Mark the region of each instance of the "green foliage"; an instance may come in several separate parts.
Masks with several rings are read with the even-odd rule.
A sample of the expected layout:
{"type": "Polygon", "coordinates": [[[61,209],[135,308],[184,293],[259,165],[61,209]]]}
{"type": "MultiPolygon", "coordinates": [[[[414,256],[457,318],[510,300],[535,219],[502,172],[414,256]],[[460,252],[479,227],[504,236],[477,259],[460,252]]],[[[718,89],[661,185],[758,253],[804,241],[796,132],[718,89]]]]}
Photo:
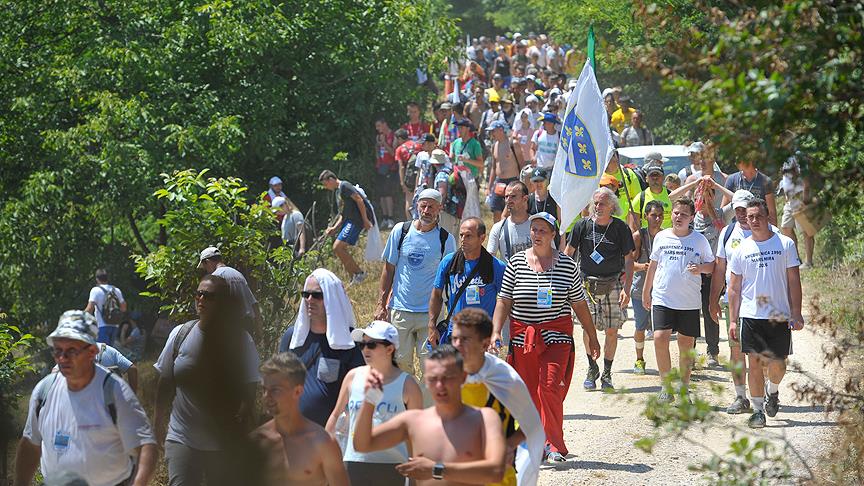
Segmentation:
{"type": "Polygon", "coordinates": [[[340,176],[355,182],[372,181],[374,149],[373,120],[381,114],[402,122],[405,100],[426,96],[416,85],[415,69],[424,65],[437,72],[457,33],[442,1],[354,0],[276,2],[261,0],[239,2],[171,0],[86,0],[26,2],[0,0],[0,219],[0,305],[17,322],[50,322],[65,309],[84,306],[87,285],[96,267],[107,267],[117,285],[126,289],[133,307],[139,307],[136,294],[143,284],[132,277],[130,255],[163,244],[156,220],[162,216],[162,201],[150,197],[162,182],[159,174],[189,168],[198,171],[208,167],[214,175],[243,177],[261,191],[271,175],[280,174],[294,201],[307,209],[315,199],[315,176],[324,167],[332,168],[331,155],[340,151],[349,154],[340,176]]]}
{"type": "MultiPolygon", "coordinates": [[[[35,339],[32,335],[22,332],[18,327],[7,324],[5,314],[0,313],[0,438],[13,437],[18,431],[14,422],[18,399],[21,395],[17,392],[19,383],[28,375],[35,371],[30,359],[29,349],[35,339]]],[[[5,450],[4,446],[0,449],[5,450]]]]}
{"type": "Polygon", "coordinates": [[[785,451],[779,451],[767,440],[752,440],[746,436],[732,442],[726,456],[714,456],[709,460],[698,466],[691,466],[689,469],[709,474],[712,478],[711,483],[717,486],[730,486],[771,485],[791,480],[792,476],[791,468],[785,458],[785,451]]]}
{"type": "Polygon", "coordinates": [[[167,210],[159,222],[168,233],[169,243],[146,255],[135,255],[136,271],[152,288],[143,294],[158,299],[163,309],[170,312],[174,320],[180,322],[193,318],[195,314],[193,297],[200,275],[195,270],[201,248],[210,245],[219,247],[229,265],[244,273],[260,305],[265,326],[263,340],[259,344],[262,350],[271,351],[289,319],[296,310],[291,304],[299,301],[300,284],[311,271],[307,262],[318,255],[314,251],[307,255],[310,260],[294,259],[290,248],[282,247],[271,249],[267,244],[268,238],[277,235],[278,229],[272,211],[267,203],[248,205],[245,200],[247,189],[239,178],[206,178],[207,171],[185,170],[163,175],[164,186],[155,192],[155,197],[164,202],[167,210]]]}

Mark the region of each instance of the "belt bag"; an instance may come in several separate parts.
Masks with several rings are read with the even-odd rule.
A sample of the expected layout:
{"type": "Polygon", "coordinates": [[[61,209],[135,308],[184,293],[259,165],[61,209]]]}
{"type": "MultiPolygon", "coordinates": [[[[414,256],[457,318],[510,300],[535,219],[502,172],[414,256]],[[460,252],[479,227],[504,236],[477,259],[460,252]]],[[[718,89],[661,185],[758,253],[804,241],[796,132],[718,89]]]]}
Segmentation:
{"type": "Polygon", "coordinates": [[[501,182],[496,182],[495,184],[494,182],[494,187],[493,191],[496,196],[503,197],[505,194],[507,183],[501,182]]]}
{"type": "Polygon", "coordinates": [[[607,295],[615,289],[619,281],[619,276],[611,277],[602,277],[588,276],[586,279],[586,286],[589,293],[596,296],[607,295]]]}

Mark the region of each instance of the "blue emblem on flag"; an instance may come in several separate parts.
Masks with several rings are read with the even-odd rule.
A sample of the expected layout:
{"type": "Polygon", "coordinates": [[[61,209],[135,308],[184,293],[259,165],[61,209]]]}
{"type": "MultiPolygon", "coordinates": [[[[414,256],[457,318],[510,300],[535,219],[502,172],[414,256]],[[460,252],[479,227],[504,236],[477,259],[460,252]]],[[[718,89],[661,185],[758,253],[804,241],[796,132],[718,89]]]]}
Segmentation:
{"type": "Polygon", "coordinates": [[[580,177],[595,177],[597,173],[597,160],[595,147],[587,128],[583,122],[578,116],[574,106],[567,115],[564,121],[560,139],[560,144],[567,156],[565,171],[570,174],[580,177]]]}

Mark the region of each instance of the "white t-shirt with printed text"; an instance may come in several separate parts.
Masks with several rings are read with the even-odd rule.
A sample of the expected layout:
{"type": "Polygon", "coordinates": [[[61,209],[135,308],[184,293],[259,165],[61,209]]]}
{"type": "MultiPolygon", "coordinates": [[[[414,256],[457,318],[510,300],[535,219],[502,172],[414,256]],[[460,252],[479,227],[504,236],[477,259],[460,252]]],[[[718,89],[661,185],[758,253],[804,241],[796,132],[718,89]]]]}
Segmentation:
{"type": "Polygon", "coordinates": [[[701,308],[701,288],[702,282],[700,274],[694,275],[687,271],[687,267],[690,263],[697,264],[713,262],[714,258],[713,252],[707,239],[700,233],[692,231],[686,236],[680,237],[676,236],[671,228],[660,231],[654,238],[650,259],[657,262],[657,268],[654,277],[651,297],[653,305],[659,305],[676,310],[697,310],[701,308]]]}
{"type": "Polygon", "coordinates": [[[788,320],[791,313],[788,291],[787,269],[799,266],[801,264],[794,242],[788,237],[775,233],[768,240],[757,242],[751,237],[744,239],[728,261],[728,268],[733,274],[742,275],[740,317],[758,319],[788,320]]]}
{"type": "MultiPolygon", "coordinates": [[[[722,229],[718,238],[716,256],[727,260],[740,245],[743,240],[751,236],[752,231],[744,228],[736,221],[722,229]],[[733,227],[725,243],[723,241],[726,236],[730,226],[733,227]]],[[[725,275],[725,282],[728,288],[730,280],[730,269],[727,264],[725,275]]],[[[769,225],[773,233],[779,233],[779,228],[773,225],[769,225]]]]}

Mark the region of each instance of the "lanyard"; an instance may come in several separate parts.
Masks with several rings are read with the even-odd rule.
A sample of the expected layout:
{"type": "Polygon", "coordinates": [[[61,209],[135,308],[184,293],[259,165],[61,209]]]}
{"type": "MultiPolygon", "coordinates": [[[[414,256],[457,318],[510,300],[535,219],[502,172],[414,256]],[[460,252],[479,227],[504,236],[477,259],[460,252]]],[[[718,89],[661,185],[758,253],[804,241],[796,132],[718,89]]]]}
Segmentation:
{"type": "Polygon", "coordinates": [[[596,239],[596,221],[592,218],[592,241],[593,245],[592,252],[596,251],[600,244],[601,244],[613,222],[611,219],[609,223],[606,227],[606,229],[601,237],[599,243],[596,239]]]}

